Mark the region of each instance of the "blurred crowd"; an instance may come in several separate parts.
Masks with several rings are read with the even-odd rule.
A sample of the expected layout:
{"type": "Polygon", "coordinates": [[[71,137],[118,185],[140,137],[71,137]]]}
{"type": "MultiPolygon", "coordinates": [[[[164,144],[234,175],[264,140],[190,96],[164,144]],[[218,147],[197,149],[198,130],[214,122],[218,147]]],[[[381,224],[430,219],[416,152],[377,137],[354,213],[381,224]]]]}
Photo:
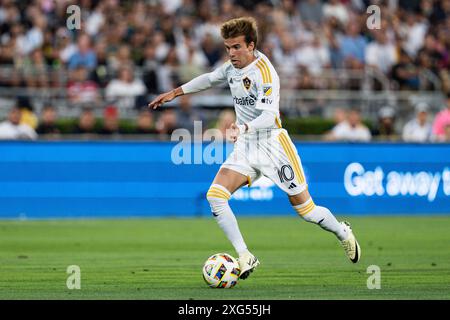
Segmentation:
{"type": "Polygon", "coordinates": [[[335,125],[329,132],[325,134],[325,139],[331,141],[342,141],[365,142],[371,141],[375,136],[378,140],[389,141],[396,141],[401,140],[407,142],[415,142],[419,143],[428,142],[450,142],[450,93],[446,101],[446,105],[440,112],[435,115],[430,114],[430,108],[428,104],[424,102],[417,103],[414,107],[414,115],[403,125],[398,127],[395,109],[387,105],[379,109],[377,121],[371,130],[364,122],[361,115],[361,111],[355,108],[348,110],[341,108],[336,108],[334,116],[335,125]]]}
{"type": "MultiPolygon", "coordinates": [[[[302,89],[340,86],[342,82],[331,84],[320,75],[324,72],[343,69],[356,71],[369,67],[387,76],[393,88],[414,90],[427,89],[435,84],[429,81],[433,76],[441,81],[444,91],[449,91],[450,45],[450,0],[391,0],[379,1],[357,0],[258,0],[254,1],[212,0],[123,1],[115,0],[42,0],[26,1],[0,0],[0,64],[14,66],[12,71],[0,78],[1,86],[56,87],[67,85],[71,101],[95,102],[99,97],[98,89],[106,89],[106,98],[110,100],[122,96],[136,96],[167,91],[221,64],[226,59],[219,28],[222,22],[233,17],[251,15],[258,19],[260,40],[258,46],[286,77],[282,87],[302,89]],[[81,10],[80,29],[69,30],[66,25],[69,14],[65,11],[70,4],[78,4],[81,10]],[[366,26],[370,23],[367,7],[374,2],[382,9],[378,29],[371,30],[366,26]],[[68,77],[63,77],[59,70],[69,70],[68,77]]],[[[361,80],[346,84],[352,88],[360,86],[361,80]]],[[[135,103],[126,98],[121,102],[127,107],[135,103]]]]}
{"type": "MultiPolygon", "coordinates": [[[[283,76],[281,80],[283,89],[303,89],[334,88],[361,89],[362,81],[323,77],[327,72],[342,74],[342,70],[358,72],[369,69],[376,71],[389,79],[389,87],[398,90],[435,90],[437,82],[445,96],[450,89],[450,0],[272,0],[164,0],[129,1],[111,0],[37,0],[27,1],[0,0],[0,89],[14,87],[63,89],[70,103],[80,105],[80,120],[93,107],[100,105],[105,119],[116,109],[144,107],[149,96],[170,90],[200,74],[211,70],[227,60],[220,33],[220,26],[222,22],[234,17],[250,15],[257,19],[259,27],[259,49],[265,53],[283,76]],[[81,8],[81,28],[70,30],[66,25],[69,15],[66,10],[73,3],[81,8]],[[367,26],[369,15],[366,10],[370,4],[377,4],[381,9],[380,29],[369,30],[367,26]]],[[[166,132],[164,123],[172,123],[173,127],[194,125],[189,120],[199,118],[192,107],[189,111],[169,110],[157,114],[157,120],[151,116],[156,132],[166,132]]],[[[341,125],[329,138],[349,131],[341,125]]],[[[345,117],[349,124],[355,116],[353,110],[345,117]]],[[[146,112],[141,112],[136,121],[140,120],[146,112]]],[[[375,89],[383,84],[374,82],[375,89]]],[[[41,116],[44,122],[45,108],[41,116]]]]}
{"type": "MultiPolygon", "coordinates": [[[[120,108],[111,105],[101,109],[101,114],[95,109],[87,107],[81,109],[79,117],[75,121],[62,117],[55,106],[49,103],[44,105],[39,115],[34,112],[29,100],[23,97],[19,98],[17,102],[9,111],[6,120],[0,123],[0,140],[35,140],[40,135],[44,135],[48,138],[60,138],[64,135],[69,134],[83,135],[87,138],[110,135],[135,134],[160,135],[162,139],[166,139],[174,130],[183,128],[194,134],[194,127],[196,120],[202,123],[200,133],[209,128],[203,114],[192,108],[190,97],[186,95],[179,98],[179,108],[166,108],[158,113],[158,118],[150,109],[142,108],[134,120],[120,118],[120,108]]],[[[222,128],[224,132],[235,121],[234,111],[224,110],[219,116],[217,123],[213,123],[212,127],[222,128]],[[228,119],[225,124],[221,118],[228,119]],[[231,113],[232,117],[223,117],[231,113]]]]}
{"type": "MultiPolygon", "coordinates": [[[[217,120],[211,126],[203,114],[192,108],[189,95],[180,97],[180,103],[179,108],[165,108],[157,119],[154,118],[154,113],[147,109],[141,109],[135,122],[129,127],[132,129],[123,130],[119,124],[119,109],[114,106],[108,106],[103,111],[102,117],[99,119],[91,108],[83,109],[79,118],[73,126],[66,126],[63,133],[58,124],[58,116],[56,108],[49,104],[44,107],[39,118],[32,111],[24,101],[19,100],[18,104],[11,109],[6,120],[0,123],[0,140],[36,140],[40,134],[49,137],[61,138],[61,134],[75,134],[87,137],[123,134],[145,134],[159,136],[165,140],[177,129],[184,129],[194,135],[200,133],[200,139],[209,141],[212,137],[226,139],[227,131],[235,120],[234,110],[229,109],[221,110],[217,120]],[[216,134],[212,134],[206,129],[217,129],[216,134]],[[200,129],[195,128],[195,122],[200,123],[200,129]]],[[[399,141],[424,143],[425,142],[450,142],[450,93],[446,100],[446,104],[442,110],[434,116],[429,114],[429,106],[424,102],[417,103],[414,107],[415,115],[400,128],[396,124],[396,117],[395,110],[389,106],[384,106],[379,110],[377,123],[370,129],[364,122],[360,110],[356,108],[335,108],[334,118],[335,126],[323,136],[323,140],[332,141],[365,142],[371,141],[375,136],[377,140],[390,141],[399,141]]],[[[290,133],[295,135],[296,131],[290,133]]]]}

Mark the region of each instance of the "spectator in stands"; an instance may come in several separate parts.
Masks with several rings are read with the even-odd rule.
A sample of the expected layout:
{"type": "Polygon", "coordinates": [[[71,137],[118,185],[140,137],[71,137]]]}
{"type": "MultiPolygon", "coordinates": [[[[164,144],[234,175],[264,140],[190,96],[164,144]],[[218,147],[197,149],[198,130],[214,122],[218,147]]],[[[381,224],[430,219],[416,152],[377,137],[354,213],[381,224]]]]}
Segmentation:
{"type": "Polygon", "coordinates": [[[143,48],[145,47],[147,39],[147,36],[145,32],[142,28],[136,28],[136,29],[131,37],[130,44],[131,50],[130,54],[131,62],[132,64],[141,66],[142,65],[143,57],[144,57],[143,48]]]}
{"type": "Polygon", "coordinates": [[[96,132],[96,120],[95,115],[92,109],[90,108],[86,108],[82,110],[82,111],[79,118],[78,123],[75,129],[74,133],[81,134],[95,134],[96,132]]]}
{"type": "Polygon", "coordinates": [[[58,49],[55,42],[54,37],[54,32],[51,30],[47,29],[44,33],[44,41],[41,49],[40,50],[42,51],[44,60],[45,60],[46,66],[55,66],[55,67],[59,65],[58,54],[58,49]]]}
{"type": "Polygon", "coordinates": [[[104,1],[98,1],[97,0],[96,5],[86,20],[86,26],[85,24],[87,34],[88,34],[93,37],[95,37],[99,32],[104,25],[105,23],[105,16],[106,2],[104,1]]]}
{"type": "Polygon", "coordinates": [[[157,130],[155,129],[153,115],[149,110],[145,109],[143,109],[139,114],[137,120],[137,124],[136,133],[139,134],[156,134],[157,130]]]}
{"type": "Polygon", "coordinates": [[[201,45],[203,52],[206,57],[210,67],[214,66],[217,62],[218,61],[220,60],[222,52],[215,41],[211,33],[207,33],[204,37],[202,42],[201,45]]]}
{"type": "Polygon", "coordinates": [[[48,104],[47,103],[42,110],[41,120],[36,131],[37,131],[38,134],[59,134],[60,132],[56,124],[57,114],[56,110],[52,105],[48,104]]]}
{"type": "Polygon", "coordinates": [[[437,74],[440,66],[439,64],[442,60],[445,54],[445,49],[441,47],[434,34],[428,34],[425,36],[424,45],[418,51],[418,56],[420,57],[426,55],[429,61],[429,65],[426,66],[429,70],[437,74]]]}
{"type": "MultiPolygon", "coordinates": [[[[28,87],[55,88],[60,84],[65,87],[66,70],[78,72],[79,66],[87,71],[87,78],[97,83],[97,88],[72,85],[69,97],[80,95],[86,99],[92,108],[100,88],[105,88],[119,77],[110,71],[129,63],[144,67],[136,72],[136,77],[142,79],[149,94],[157,94],[171,89],[200,73],[201,68],[214,69],[223,63],[217,53],[222,45],[217,39],[220,35],[220,22],[238,15],[255,15],[261,28],[257,47],[268,56],[280,73],[283,89],[293,89],[291,97],[297,97],[296,89],[342,89],[359,90],[363,88],[378,89],[382,75],[364,77],[364,68],[369,64],[387,75],[386,88],[413,90],[433,90],[440,86],[446,93],[450,88],[450,1],[420,0],[377,1],[382,10],[381,29],[372,33],[366,28],[368,0],[290,0],[274,1],[260,0],[257,4],[250,1],[218,0],[208,1],[174,0],[167,3],[160,1],[87,1],[82,6],[81,30],[68,30],[65,24],[67,1],[20,1],[2,0],[0,7],[0,87],[17,87],[25,91],[28,87]],[[356,72],[321,73],[329,64],[338,69],[357,69],[356,72]],[[317,49],[311,44],[315,35],[319,41],[321,49],[317,49]],[[397,63],[395,52],[400,53],[400,49],[405,50],[397,63]],[[330,63],[322,63],[326,54],[330,63]],[[43,72],[47,74],[46,79],[38,77],[43,72]],[[371,40],[363,49],[364,39],[371,40]],[[296,56],[291,63],[292,53],[296,56]],[[300,60],[296,55],[300,50],[300,60]]],[[[284,105],[286,109],[296,109],[290,115],[298,114],[303,106],[311,114],[318,111],[317,102],[305,101],[300,108],[289,108],[290,103],[284,105]]],[[[138,99],[134,99],[136,108],[143,104],[138,99]]],[[[283,99],[292,99],[286,93],[283,99]]],[[[128,101],[133,106],[133,97],[128,101]]]]}
{"type": "MultiPolygon", "coordinates": [[[[347,123],[348,119],[348,114],[346,109],[344,108],[338,107],[334,109],[333,120],[335,124],[333,128],[335,128],[339,125],[343,123],[347,123]]],[[[335,140],[335,138],[333,134],[333,129],[331,130],[325,134],[324,139],[327,140],[335,140]]]]}
{"type": "Polygon", "coordinates": [[[364,67],[365,52],[367,44],[367,39],[360,34],[360,28],[357,22],[356,21],[350,22],[347,26],[345,35],[338,37],[338,44],[340,53],[344,61],[344,66],[351,69],[360,69],[364,67]]]}
{"type": "MultiPolygon", "coordinates": [[[[448,28],[445,30],[440,28],[437,32],[437,42],[436,47],[440,54],[440,58],[437,62],[438,69],[437,74],[442,82],[442,88],[444,92],[450,92],[450,40],[448,36],[450,29],[450,15],[449,13],[448,24],[448,28]]],[[[449,3],[449,9],[450,7],[450,1],[446,1],[449,3]]]]}
{"type": "Polygon", "coordinates": [[[41,87],[45,88],[48,87],[48,71],[47,65],[45,61],[43,53],[41,49],[36,49],[30,53],[30,56],[24,59],[22,68],[25,82],[27,87],[41,87]]]}
{"type": "Polygon", "coordinates": [[[74,104],[81,104],[86,105],[99,104],[101,100],[97,83],[89,79],[88,78],[88,70],[84,67],[80,65],[73,70],[70,74],[71,78],[67,85],[67,91],[68,97],[70,102],[74,104]]]}
{"type": "Polygon", "coordinates": [[[312,76],[309,72],[307,68],[303,66],[299,66],[298,73],[298,82],[296,83],[297,87],[295,88],[299,89],[303,89],[306,90],[311,89],[315,89],[316,85],[312,76]]]}
{"type": "Polygon", "coordinates": [[[178,70],[180,81],[183,83],[185,83],[199,75],[205,72],[208,61],[202,51],[197,49],[194,43],[191,38],[186,38],[183,44],[176,47],[178,59],[180,60],[181,64],[178,70]]]}
{"type": "Polygon", "coordinates": [[[152,94],[156,94],[160,92],[159,88],[158,72],[159,64],[157,60],[155,54],[156,52],[154,46],[150,44],[145,47],[143,65],[143,80],[146,87],[148,93],[152,94]]]}
{"type": "Polygon", "coordinates": [[[119,133],[119,114],[118,109],[114,106],[109,106],[105,108],[102,128],[100,129],[98,133],[104,135],[110,135],[114,134],[119,133]]]}
{"type": "Polygon", "coordinates": [[[35,50],[41,47],[43,43],[44,37],[43,31],[45,30],[47,23],[45,16],[38,12],[36,12],[32,19],[32,24],[33,24],[32,28],[27,31],[20,46],[20,50],[19,52],[22,56],[26,56],[35,50]]]}
{"type": "Polygon", "coordinates": [[[373,31],[375,41],[369,43],[366,48],[365,55],[365,61],[367,65],[376,69],[386,74],[390,71],[391,67],[397,62],[397,50],[394,44],[389,42],[387,36],[386,31],[382,29],[373,31]]]}
{"type": "Polygon", "coordinates": [[[433,135],[433,139],[437,141],[446,141],[447,138],[448,140],[448,131],[449,131],[448,127],[450,124],[450,93],[447,93],[446,106],[446,108],[439,112],[436,116],[433,123],[432,133],[433,135]]]}
{"type": "Polygon", "coordinates": [[[70,57],[68,61],[68,69],[74,69],[80,66],[85,68],[90,71],[91,71],[96,67],[97,63],[97,59],[95,51],[91,47],[91,40],[88,34],[81,34],[78,39],[77,47],[77,51],[73,53],[70,57]]]}
{"type": "Polygon", "coordinates": [[[197,110],[192,108],[191,99],[190,95],[184,95],[178,98],[181,98],[178,100],[179,104],[179,108],[177,108],[177,127],[184,128],[188,130],[192,133],[194,133],[194,121],[200,121],[203,127],[204,122],[204,118],[197,110]]]}
{"type": "Polygon", "coordinates": [[[123,44],[122,44],[114,55],[111,55],[108,60],[108,67],[114,72],[115,72],[119,71],[122,66],[128,65],[133,66],[133,62],[131,58],[131,49],[129,45],[123,44]]]}
{"type": "Polygon", "coordinates": [[[443,139],[441,140],[444,142],[450,142],[450,123],[448,123],[445,127],[445,134],[443,139]]]}
{"type": "Polygon", "coordinates": [[[77,51],[77,44],[72,43],[70,34],[65,26],[59,28],[56,33],[55,38],[55,42],[57,50],[57,57],[62,64],[68,64],[69,60],[77,51]]]}
{"type": "MultiPolygon", "coordinates": [[[[94,69],[97,75],[106,73],[93,68],[102,58],[105,65],[106,58],[123,56],[141,65],[146,45],[154,46],[156,66],[160,67],[172,48],[179,52],[186,38],[193,42],[197,52],[204,50],[208,53],[211,67],[218,61],[217,50],[217,38],[220,34],[217,21],[224,21],[228,17],[250,13],[259,17],[261,31],[259,48],[270,57],[270,49],[280,47],[280,41],[283,37],[295,39],[292,43],[295,51],[304,45],[303,40],[307,40],[313,35],[327,33],[328,41],[325,46],[331,50],[330,59],[334,67],[342,66],[338,57],[334,39],[339,37],[343,30],[365,25],[367,18],[365,7],[370,1],[363,0],[341,1],[308,0],[260,1],[251,7],[251,13],[242,9],[248,5],[236,1],[202,2],[200,8],[194,9],[196,1],[188,0],[180,6],[183,1],[177,0],[174,15],[163,11],[165,5],[155,5],[148,1],[139,1],[127,4],[119,1],[89,1],[90,5],[83,5],[82,34],[78,36],[77,44],[72,43],[71,36],[81,34],[77,31],[72,33],[65,27],[66,14],[63,1],[8,2],[0,7],[1,14],[0,23],[0,62],[21,66],[33,53],[42,51],[48,64],[59,67],[64,71],[67,66],[71,69],[81,64],[90,71],[94,69]],[[88,42],[95,39],[95,52],[88,42]],[[91,53],[83,55],[84,50],[91,53]]],[[[450,88],[448,30],[449,1],[415,0],[412,6],[405,0],[393,1],[378,1],[383,13],[381,32],[387,34],[388,42],[406,50],[412,59],[419,58],[417,62],[425,72],[431,72],[441,78],[443,88],[450,88]]],[[[368,64],[374,66],[387,73],[391,64],[391,50],[378,50],[377,40],[372,42],[364,60],[368,64]]],[[[23,84],[21,77],[22,69],[17,68],[11,76],[7,76],[7,85],[13,86],[20,85],[27,86],[36,85],[36,81],[23,84]]],[[[346,56],[353,56],[354,51],[362,51],[345,43],[342,47],[346,56]]],[[[358,59],[349,58],[347,67],[361,66],[358,59]]],[[[184,67],[187,55],[184,48],[185,54],[177,54],[181,62],[177,65],[184,67]]],[[[179,71],[169,72],[169,79],[173,79],[179,75],[179,71]]],[[[103,86],[107,79],[94,78],[103,86]]],[[[39,54],[34,54],[35,61],[40,59],[39,54]]],[[[170,90],[161,86],[160,91],[170,90]]],[[[0,72],[0,77],[6,76],[0,72]]]]}
{"type": "Polygon", "coordinates": [[[433,11],[430,17],[429,18],[430,21],[433,21],[437,23],[441,23],[445,21],[445,19],[449,17],[450,15],[450,1],[448,0],[443,0],[445,1],[440,1],[436,3],[433,9],[433,11]]]}
{"type": "Polygon", "coordinates": [[[155,56],[158,61],[161,62],[165,60],[171,48],[171,46],[165,41],[164,34],[160,31],[155,31],[152,35],[151,42],[150,40],[151,45],[155,48],[155,56]]]}
{"type": "MultiPolygon", "coordinates": [[[[9,32],[4,34],[0,43],[0,63],[12,64],[17,63],[17,58],[22,57],[18,53],[20,44],[24,36],[23,31],[23,27],[20,23],[16,22],[9,25],[9,32]]],[[[5,27],[8,24],[4,24],[5,27]]]]}
{"type": "Polygon", "coordinates": [[[432,129],[431,125],[427,120],[429,106],[425,103],[419,103],[415,108],[416,114],[415,118],[406,123],[403,129],[402,137],[404,141],[409,142],[426,142],[430,140],[431,136],[431,129],[432,129]]]}
{"type": "Polygon", "coordinates": [[[172,134],[175,129],[177,129],[177,116],[174,110],[173,109],[169,109],[165,108],[162,112],[156,124],[156,128],[159,134],[165,135],[169,135],[172,134]]]}
{"type": "Polygon", "coordinates": [[[344,33],[335,30],[332,24],[329,22],[324,24],[323,31],[324,38],[328,45],[329,50],[330,62],[332,69],[340,69],[344,68],[344,58],[342,54],[339,42],[342,37],[343,37],[344,33]]]}
{"type": "Polygon", "coordinates": [[[379,110],[378,115],[378,121],[376,126],[373,131],[373,135],[383,139],[395,140],[397,136],[396,135],[395,121],[396,121],[395,115],[395,111],[392,107],[388,106],[384,106],[379,110]]]}
{"type": "Polygon", "coordinates": [[[165,92],[177,87],[177,86],[181,85],[181,81],[179,77],[178,72],[180,65],[175,48],[170,48],[165,59],[158,69],[158,78],[159,82],[158,85],[159,89],[165,92]]]}
{"type": "Polygon", "coordinates": [[[99,39],[95,44],[95,49],[97,57],[97,66],[92,73],[92,80],[97,83],[99,87],[104,88],[107,84],[109,82],[110,78],[108,74],[108,65],[107,42],[103,39],[99,39]]]}
{"type": "MultiPolygon", "coordinates": [[[[296,75],[297,71],[297,67],[298,61],[296,44],[292,35],[286,32],[283,32],[280,39],[280,44],[274,48],[273,53],[274,63],[279,67],[280,71],[294,79],[296,75]]],[[[290,87],[296,86],[294,81],[287,81],[287,85],[290,87]]]]}
{"type": "Polygon", "coordinates": [[[419,89],[420,82],[419,77],[419,71],[416,65],[409,56],[404,50],[400,50],[400,55],[398,63],[393,66],[391,72],[393,81],[396,82],[396,87],[401,90],[415,90],[419,89]]]}
{"type": "Polygon", "coordinates": [[[346,25],[350,17],[349,18],[349,13],[347,7],[339,0],[330,0],[328,1],[323,6],[323,14],[325,19],[334,18],[338,20],[341,25],[346,25]]]}
{"type": "Polygon", "coordinates": [[[136,98],[145,94],[146,92],[146,88],[143,82],[140,78],[135,77],[133,68],[129,65],[120,67],[118,79],[114,79],[107,85],[105,94],[107,101],[115,104],[120,108],[134,108],[136,105],[136,98]]]}
{"type": "Polygon", "coordinates": [[[20,123],[23,124],[30,126],[34,131],[37,127],[38,123],[38,118],[34,112],[34,109],[29,97],[25,96],[19,96],[17,100],[17,107],[20,109],[21,113],[21,118],[20,123]]]}
{"type": "Polygon", "coordinates": [[[419,12],[407,11],[405,13],[406,17],[404,21],[401,25],[401,29],[402,35],[405,40],[403,44],[403,50],[405,50],[410,57],[415,57],[419,49],[423,46],[426,33],[428,29],[428,23],[424,20],[422,15],[419,12]]]}
{"type": "Polygon", "coordinates": [[[331,133],[328,138],[331,140],[338,140],[356,142],[365,142],[371,140],[371,134],[368,128],[362,123],[361,118],[361,113],[359,109],[353,108],[349,112],[347,121],[344,121],[335,126],[331,131],[331,133]]]}
{"type": "Polygon", "coordinates": [[[0,123],[0,140],[37,140],[37,134],[34,129],[29,126],[25,124],[21,124],[21,110],[16,106],[10,110],[8,115],[8,119],[0,123]]]}
{"type": "Polygon", "coordinates": [[[302,21],[312,29],[320,26],[322,22],[323,16],[323,5],[321,0],[303,0],[298,2],[298,9],[301,15],[302,21]]]}
{"type": "Polygon", "coordinates": [[[298,50],[297,55],[297,60],[298,64],[306,68],[311,75],[315,76],[319,76],[323,69],[330,67],[330,59],[328,46],[324,45],[318,35],[315,35],[311,41],[311,42],[305,44],[298,50]]]}

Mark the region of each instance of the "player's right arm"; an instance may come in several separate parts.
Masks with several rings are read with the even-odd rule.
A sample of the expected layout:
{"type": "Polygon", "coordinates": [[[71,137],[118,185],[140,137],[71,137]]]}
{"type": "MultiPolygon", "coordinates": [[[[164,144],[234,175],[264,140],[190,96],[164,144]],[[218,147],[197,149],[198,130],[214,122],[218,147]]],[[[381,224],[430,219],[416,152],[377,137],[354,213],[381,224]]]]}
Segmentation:
{"type": "Polygon", "coordinates": [[[185,94],[183,93],[181,86],[177,88],[172,90],[168,92],[161,94],[148,104],[148,107],[151,108],[155,109],[167,102],[169,102],[178,96],[185,94]]]}
{"type": "Polygon", "coordinates": [[[181,95],[187,94],[194,93],[208,89],[215,85],[222,83],[227,80],[226,69],[230,62],[223,63],[223,65],[212,72],[203,74],[195,78],[179,87],[168,92],[162,94],[157,97],[151,102],[149,103],[148,107],[155,109],[167,102],[171,101],[175,98],[181,95]]]}

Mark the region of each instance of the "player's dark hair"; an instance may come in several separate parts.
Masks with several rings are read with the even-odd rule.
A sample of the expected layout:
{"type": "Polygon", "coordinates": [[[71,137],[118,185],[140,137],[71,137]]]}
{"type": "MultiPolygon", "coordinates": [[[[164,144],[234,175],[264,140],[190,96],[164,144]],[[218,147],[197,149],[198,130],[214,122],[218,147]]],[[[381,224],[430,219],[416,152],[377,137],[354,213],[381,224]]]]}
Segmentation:
{"type": "Polygon", "coordinates": [[[258,37],[257,26],[256,20],[251,17],[242,17],[240,18],[236,18],[228,21],[222,24],[221,29],[221,34],[224,39],[234,38],[240,36],[245,36],[245,41],[248,46],[252,41],[256,49],[258,37]]]}

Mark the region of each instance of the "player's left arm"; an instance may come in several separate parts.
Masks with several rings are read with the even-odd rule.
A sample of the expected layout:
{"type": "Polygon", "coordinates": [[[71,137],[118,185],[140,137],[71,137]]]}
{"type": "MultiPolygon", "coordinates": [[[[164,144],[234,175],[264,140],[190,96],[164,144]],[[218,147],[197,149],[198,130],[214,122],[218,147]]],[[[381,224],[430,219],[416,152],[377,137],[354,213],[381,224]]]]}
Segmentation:
{"type": "Polygon", "coordinates": [[[177,97],[183,95],[184,93],[181,87],[177,88],[165,93],[163,93],[158,96],[152,101],[148,104],[148,107],[151,108],[155,109],[166,103],[171,101],[177,97]]]}
{"type": "Polygon", "coordinates": [[[231,125],[231,129],[235,132],[232,132],[231,137],[232,141],[236,141],[239,134],[250,132],[254,132],[260,129],[272,128],[275,123],[276,125],[277,114],[270,110],[264,110],[258,117],[251,121],[247,123],[241,124],[243,125],[238,125],[234,123],[231,125]]]}

